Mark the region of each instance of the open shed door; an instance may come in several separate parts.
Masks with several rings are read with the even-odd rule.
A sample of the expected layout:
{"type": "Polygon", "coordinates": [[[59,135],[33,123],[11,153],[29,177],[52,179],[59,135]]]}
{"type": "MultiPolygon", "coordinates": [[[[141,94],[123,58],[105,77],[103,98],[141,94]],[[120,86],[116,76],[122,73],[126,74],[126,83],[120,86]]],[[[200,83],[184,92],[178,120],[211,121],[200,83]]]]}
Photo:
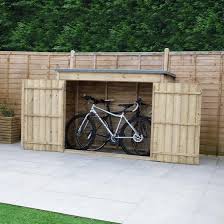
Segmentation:
{"type": "Polygon", "coordinates": [[[56,151],[64,151],[64,135],[65,115],[64,110],[65,106],[65,81],[59,80],[24,80],[22,88],[22,115],[21,119],[22,123],[22,144],[25,149],[41,150],[56,151]]]}
{"type": "Polygon", "coordinates": [[[179,83],[154,83],[153,88],[152,125],[151,146],[151,156],[152,160],[177,163],[196,164],[199,164],[200,128],[201,106],[201,89],[197,84],[179,83]]]}

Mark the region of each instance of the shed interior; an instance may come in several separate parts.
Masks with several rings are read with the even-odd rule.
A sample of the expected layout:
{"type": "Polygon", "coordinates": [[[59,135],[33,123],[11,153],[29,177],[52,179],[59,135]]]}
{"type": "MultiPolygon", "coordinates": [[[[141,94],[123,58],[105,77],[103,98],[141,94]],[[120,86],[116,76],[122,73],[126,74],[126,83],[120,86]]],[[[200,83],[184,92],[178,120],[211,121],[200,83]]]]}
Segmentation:
{"type": "MultiPolygon", "coordinates": [[[[123,108],[119,106],[119,104],[134,103],[139,96],[143,100],[146,105],[142,107],[142,114],[147,116],[151,112],[152,106],[152,89],[153,83],[147,83],[125,82],[110,82],[88,81],[66,81],[66,122],[68,122],[74,114],[76,114],[90,111],[91,104],[88,104],[86,100],[82,98],[84,94],[89,95],[95,98],[100,99],[111,99],[112,101],[110,107],[112,111],[119,111],[123,108]]],[[[105,152],[120,153],[124,153],[120,147],[114,146],[108,143],[101,151],[105,152]]],[[[114,127],[118,123],[119,119],[117,117],[112,119],[114,127]]],[[[127,113],[127,117],[130,118],[134,113],[127,113]]],[[[103,104],[97,105],[102,108],[106,109],[103,104]]],[[[94,144],[98,145],[97,138],[94,143],[94,144]]]]}

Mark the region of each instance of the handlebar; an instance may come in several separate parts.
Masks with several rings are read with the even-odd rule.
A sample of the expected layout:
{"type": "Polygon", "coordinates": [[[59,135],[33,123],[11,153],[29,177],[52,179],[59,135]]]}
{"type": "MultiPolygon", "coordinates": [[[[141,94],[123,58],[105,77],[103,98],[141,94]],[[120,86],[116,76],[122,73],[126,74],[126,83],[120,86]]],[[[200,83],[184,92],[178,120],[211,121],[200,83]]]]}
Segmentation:
{"type": "MultiPolygon", "coordinates": [[[[92,101],[94,104],[105,103],[103,104],[108,103],[111,101],[107,101],[102,99],[97,99],[91,96],[84,94],[82,98],[83,98],[88,101],[92,101]]],[[[143,103],[142,99],[140,98],[138,98],[133,105],[131,104],[127,104],[128,108],[127,106],[126,111],[129,107],[134,106],[135,106],[133,110],[129,110],[132,112],[136,112],[140,106],[145,105],[147,104],[143,103]]]]}
{"type": "Polygon", "coordinates": [[[142,102],[144,101],[140,98],[139,97],[136,101],[136,103],[138,103],[140,105],[146,105],[146,104],[142,102]]]}
{"type": "Polygon", "coordinates": [[[136,101],[135,105],[136,105],[134,109],[131,111],[134,112],[139,108],[139,105],[137,101],[136,101]]]}
{"type": "Polygon", "coordinates": [[[107,100],[101,99],[97,99],[91,96],[86,95],[84,94],[82,98],[83,98],[88,101],[91,101],[95,104],[99,104],[100,103],[105,104],[109,104],[112,100],[113,102],[113,99],[107,100]]]}
{"type": "MultiPolygon", "coordinates": [[[[142,99],[140,98],[138,98],[132,106],[135,106],[133,110],[129,110],[132,112],[136,112],[139,108],[141,106],[146,105],[148,104],[143,103],[142,99]]],[[[130,104],[129,108],[131,106],[130,104]]]]}

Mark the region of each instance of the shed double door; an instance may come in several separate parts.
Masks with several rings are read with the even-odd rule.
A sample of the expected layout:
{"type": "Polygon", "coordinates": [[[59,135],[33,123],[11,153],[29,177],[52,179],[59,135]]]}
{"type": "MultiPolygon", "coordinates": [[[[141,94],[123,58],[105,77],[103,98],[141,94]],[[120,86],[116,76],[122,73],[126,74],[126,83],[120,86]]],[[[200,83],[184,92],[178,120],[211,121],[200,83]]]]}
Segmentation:
{"type": "Polygon", "coordinates": [[[65,105],[65,81],[59,80],[24,80],[22,90],[22,115],[21,119],[22,123],[22,145],[27,149],[39,150],[58,151],[64,151],[64,139],[65,111],[64,113],[65,105]]]}
{"type": "MultiPolygon", "coordinates": [[[[151,147],[151,156],[152,160],[168,162],[194,164],[199,164],[200,121],[201,101],[201,91],[198,85],[194,84],[178,83],[153,83],[152,112],[151,147]]],[[[22,143],[24,148],[37,150],[60,151],[64,151],[65,119],[65,81],[61,80],[24,80],[23,84],[22,99],[22,143]]]]}

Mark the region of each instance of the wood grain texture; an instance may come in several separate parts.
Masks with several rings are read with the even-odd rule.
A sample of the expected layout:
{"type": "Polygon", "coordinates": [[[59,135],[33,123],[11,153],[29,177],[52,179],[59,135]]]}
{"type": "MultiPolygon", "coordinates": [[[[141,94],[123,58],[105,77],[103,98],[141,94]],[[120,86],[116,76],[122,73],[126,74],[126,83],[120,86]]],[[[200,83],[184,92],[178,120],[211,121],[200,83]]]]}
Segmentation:
{"type": "Polygon", "coordinates": [[[23,81],[23,89],[22,112],[22,144],[25,149],[39,150],[56,151],[64,152],[65,114],[65,82],[56,80],[32,80],[28,79],[23,81]]]}
{"type": "MultiPolygon", "coordinates": [[[[200,151],[207,154],[224,153],[224,109],[223,105],[224,101],[223,64],[223,56],[224,52],[175,52],[169,51],[169,58],[168,69],[177,76],[176,81],[183,83],[197,83],[201,85],[202,89],[202,111],[201,122],[202,128],[200,137],[201,141],[200,151]]],[[[0,103],[6,102],[14,109],[17,116],[21,115],[21,81],[28,77],[31,79],[47,79],[54,80],[56,77],[55,68],[68,68],[70,61],[70,52],[66,53],[48,52],[24,52],[0,51],[0,103]],[[8,63],[8,58],[10,54],[10,63],[8,63]]],[[[74,67],[79,68],[94,68],[94,55],[96,55],[96,60],[95,64],[97,68],[116,68],[139,69],[139,64],[142,69],[162,69],[164,52],[96,52],[90,53],[76,52],[74,56],[74,67]],[[139,61],[139,54],[140,56],[140,64],[139,61]]]]}
{"type": "Polygon", "coordinates": [[[199,153],[200,131],[201,102],[201,98],[199,85],[195,84],[173,83],[153,83],[153,103],[152,107],[153,111],[152,115],[152,124],[151,155],[152,160],[168,162],[192,164],[199,164],[199,153]]]}

